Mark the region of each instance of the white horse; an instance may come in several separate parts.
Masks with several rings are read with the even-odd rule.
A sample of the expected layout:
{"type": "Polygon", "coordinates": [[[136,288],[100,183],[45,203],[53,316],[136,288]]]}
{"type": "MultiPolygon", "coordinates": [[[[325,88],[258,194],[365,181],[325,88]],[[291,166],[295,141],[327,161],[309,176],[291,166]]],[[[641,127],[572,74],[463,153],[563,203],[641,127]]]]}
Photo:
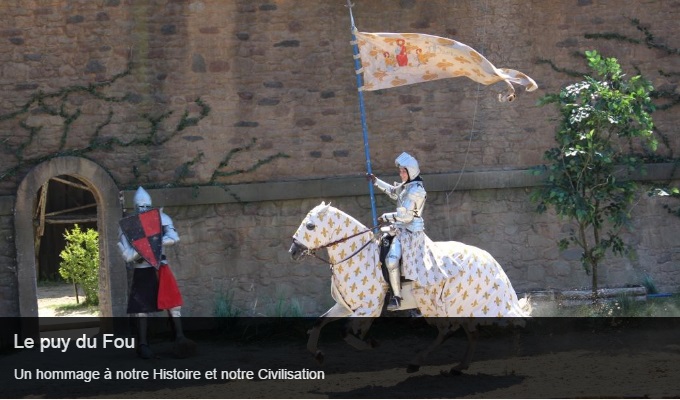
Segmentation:
{"type": "MultiPolygon", "coordinates": [[[[531,309],[527,299],[518,299],[507,276],[497,262],[484,250],[457,242],[433,242],[426,236],[424,248],[414,255],[421,261],[401,272],[410,281],[402,287],[402,309],[417,309],[427,318],[427,322],[438,327],[438,335],[434,342],[410,362],[407,372],[417,371],[427,355],[450,337],[462,325],[468,337],[468,346],[462,361],[450,370],[450,374],[458,374],[469,367],[478,337],[477,325],[483,324],[509,322],[505,317],[529,317],[531,309]]],[[[347,214],[322,202],[309,212],[293,236],[293,243],[289,251],[293,260],[299,260],[304,255],[314,255],[317,250],[326,248],[332,273],[331,294],[336,304],[320,317],[309,332],[307,347],[319,362],[323,362],[324,354],[317,348],[320,331],[328,322],[347,317],[370,317],[366,318],[354,318],[345,333],[345,340],[357,349],[371,349],[375,343],[364,339],[374,317],[381,315],[389,286],[383,275],[379,259],[379,244],[371,230],[347,214]]]]}

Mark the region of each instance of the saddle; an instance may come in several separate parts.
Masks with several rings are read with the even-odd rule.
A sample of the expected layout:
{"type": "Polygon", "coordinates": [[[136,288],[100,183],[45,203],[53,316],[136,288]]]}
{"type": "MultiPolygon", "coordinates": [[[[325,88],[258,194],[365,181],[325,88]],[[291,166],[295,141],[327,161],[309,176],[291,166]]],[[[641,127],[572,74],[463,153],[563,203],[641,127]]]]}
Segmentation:
{"type": "MultiPolygon", "coordinates": [[[[379,259],[381,266],[381,270],[384,278],[386,282],[389,282],[389,276],[388,271],[386,265],[386,258],[393,240],[395,236],[389,233],[389,231],[382,231],[379,244],[379,250],[380,254],[379,259]]],[[[402,274],[400,279],[402,283],[411,281],[407,279],[402,274]]],[[[400,258],[400,272],[401,270],[401,264],[402,262],[400,258]]]]}

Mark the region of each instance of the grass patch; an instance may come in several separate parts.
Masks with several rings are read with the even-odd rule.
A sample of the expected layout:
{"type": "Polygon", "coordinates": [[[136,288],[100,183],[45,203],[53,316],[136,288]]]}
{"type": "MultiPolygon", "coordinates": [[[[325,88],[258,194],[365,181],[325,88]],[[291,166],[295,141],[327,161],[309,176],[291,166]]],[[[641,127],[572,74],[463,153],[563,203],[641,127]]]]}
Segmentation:
{"type": "Polygon", "coordinates": [[[281,317],[285,318],[294,317],[302,317],[303,315],[302,308],[298,300],[293,298],[292,299],[280,294],[277,298],[272,300],[268,306],[266,312],[266,316],[273,317],[281,317]]]}
{"type": "Polygon", "coordinates": [[[99,307],[96,305],[92,305],[83,303],[77,304],[70,303],[66,304],[56,304],[47,307],[55,309],[55,316],[64,316],[76,313],[85,313],[90,314],[99,315],[99,307]]]}
{"type": "Polygon", "coordinates": [[[224,318],[237,317],[242,314],[242,310],[235,305],[234,300],[234,290],[221,290],[216,296],[214,303],[213,316],[220,318],[224,318]]]}

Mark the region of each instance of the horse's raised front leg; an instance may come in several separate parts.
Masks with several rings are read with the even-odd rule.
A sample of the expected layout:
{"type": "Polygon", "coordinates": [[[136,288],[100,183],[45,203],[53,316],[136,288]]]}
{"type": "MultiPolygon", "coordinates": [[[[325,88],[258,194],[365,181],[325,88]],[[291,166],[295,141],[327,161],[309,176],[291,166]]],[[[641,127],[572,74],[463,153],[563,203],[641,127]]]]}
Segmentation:
{"type": "Polygon", "coordinates": [[[436,326],[438,330],[438,334],[434,341],[425,349],[417,354],[409,364],[407,367],[407,373],[412,373],[417,372],[428,355],[453,335],[459,326],[458,324],[442,323],[443,320],[438,320],[436,326]]]}
{"type": "Polygon", "coordinates": [[[377,346],[377,342],[373,340],[365,340],[366,335],[374,319],[371,317],[355,317],[357,318],[352,318],[343,331],[343,339],[353,347],[359,350],[368,350],[377,346]]]}
{"type": "Polygon", "coordinates": [[[352,312],[340,304],[336,303],[335,305],[317,319],[313,327],[308,332],[309,336],[307,344],[307,348],[314,356],[318,363],[323,363],[324,357],[323,352],[318,349],[318,342],[321,329],[327,324],[333,321],[343,318],[348,317],[352,312]]]}

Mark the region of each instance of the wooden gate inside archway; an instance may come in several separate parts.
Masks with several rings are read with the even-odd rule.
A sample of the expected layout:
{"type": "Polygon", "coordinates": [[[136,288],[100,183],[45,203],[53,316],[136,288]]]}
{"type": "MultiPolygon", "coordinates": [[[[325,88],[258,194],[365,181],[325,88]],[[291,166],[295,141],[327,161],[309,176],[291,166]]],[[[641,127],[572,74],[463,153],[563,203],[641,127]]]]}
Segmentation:
{"type": "Polygon", "coordinates": [[[89,229],[97,230],[97,201],[87,185],[76,177],[66,175],[51,178],[39,189],[37,205],[35,212],[36,218],[35,231],[36,265],[36,275],[38,280],[57,281],[61,280],[59,269],[61,260],[60,253],[66,247],[65,232],[72,230],[77,224],[83,232],[89,229]]]}

